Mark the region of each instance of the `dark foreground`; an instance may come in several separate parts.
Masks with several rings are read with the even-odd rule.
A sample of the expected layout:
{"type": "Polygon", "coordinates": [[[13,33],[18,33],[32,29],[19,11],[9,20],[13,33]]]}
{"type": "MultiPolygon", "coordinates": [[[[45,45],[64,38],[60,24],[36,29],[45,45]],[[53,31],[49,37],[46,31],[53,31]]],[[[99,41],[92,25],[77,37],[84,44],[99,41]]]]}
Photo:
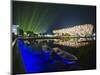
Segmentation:
{"type": "MultiPolygon", "coordinates": [[[[65,40],[61,41],[62,40],[56,40],[56,42],[53,40],[45,40],[41,39],[43,40],[32,40],[34,41],[30,40],[26,41],[21,40],[17,40],[16,44],[13,48],[12,51],[13,49],[12,57],[13,61],[11,62],[13,63],[12,68],[12,74],[22,74],[33,73],[50,72],[65,71],[80,70],[95,69],[96,67],[96,42],[93,40],[85,41],[81,41],[80,43],[75,42],[75,44],[78,44],[74,46],[74,42],[72,41],[65,40]],[[78,60],[77,61],[66,59],[55,53],[49,52],[54,48],[59,48],[63,51],[69,52],[70,53],[78,58],[78,60]],[[49,50],[45,51],[47,50],[43,47],[46,45],[47,45],[49,50]],[[86,43],[88,44],[83,44],[86,43]],[[82,44],[84,45],[81,45],[82,44]]],[[[74,41],[76,41],[75,39],[74,41]]]]}

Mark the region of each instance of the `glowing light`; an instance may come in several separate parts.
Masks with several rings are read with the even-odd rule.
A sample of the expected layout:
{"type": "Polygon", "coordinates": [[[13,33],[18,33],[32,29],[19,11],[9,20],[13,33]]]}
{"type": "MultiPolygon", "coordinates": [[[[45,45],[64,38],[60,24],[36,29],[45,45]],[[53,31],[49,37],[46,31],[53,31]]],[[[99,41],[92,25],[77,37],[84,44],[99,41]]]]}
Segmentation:
{"type": "Polygon", "coordinates": [[[53,35],[48,34],[46,35],[44,36],[46,37],[53,37],[53,35]]]}
{"type": "MultiPolygon", "coordinates": [[[[55,59],[52,59],[52,61],[48,63],[47,64],[48,60],[50,60],[51,59],[49,51],[48,53],[42,52],[36,52],[36,50],[35,49],[28,46],[21,40],[17,40],[19,49],[20,49],[21,54],[24,62],[25,66],[26,73],[34,73],[41,72],[52,71],[52,70],[56,71],[55,67],[56,68],[57,67],[51,64],[53,64],[57,61],[55,59]]],[[[54,56],[58,59],[59,59],[63,60],[65,64],[73,64],[76,62],[65,60],[67,59],[64,59],[60,56],[58,55],[54,56]]]]}

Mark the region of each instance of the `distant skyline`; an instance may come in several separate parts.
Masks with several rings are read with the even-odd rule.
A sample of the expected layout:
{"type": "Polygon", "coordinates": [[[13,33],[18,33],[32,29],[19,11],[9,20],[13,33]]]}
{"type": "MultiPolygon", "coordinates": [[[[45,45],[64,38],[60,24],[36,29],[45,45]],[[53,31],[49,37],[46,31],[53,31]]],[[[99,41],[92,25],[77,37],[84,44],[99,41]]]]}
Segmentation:
{"type": "Polygon", "coordinates": [[[46,3],[30,2],[25,2],[13,1],[13,16],[12,14],[13,18],[12,17],[13,21],[13,25],[18,25],[25,31],[42,32],[52,33],[52,30],[61,28],[70,27],[77,25],[84,24],[91,24],[96,25],[96,7],[94,6],[73,5],[65,4],[58,4],[46,3]]]}

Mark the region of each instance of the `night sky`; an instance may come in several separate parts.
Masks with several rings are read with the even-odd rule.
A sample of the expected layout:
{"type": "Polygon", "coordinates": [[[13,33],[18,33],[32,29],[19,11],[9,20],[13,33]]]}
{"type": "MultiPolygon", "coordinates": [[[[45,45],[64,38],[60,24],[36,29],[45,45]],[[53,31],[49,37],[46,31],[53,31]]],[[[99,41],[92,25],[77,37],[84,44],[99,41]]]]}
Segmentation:
{"type": "Polygon", "coordinates": [[[87,23],[91,24],[96,25],[96,7],[94,6],[86,6],[76,5],[60,4],[52,4],[44,3],[28,2],[21,2],[15,1],[13,2],[12,19],[13,25],[19,25],[21,29],[23,29],[25,31],[31,31],[41,33],[50,33],[53,31],[51,30],[58,29],[68,27],[70,27],[81,24],[87,24],[87,23]]]}

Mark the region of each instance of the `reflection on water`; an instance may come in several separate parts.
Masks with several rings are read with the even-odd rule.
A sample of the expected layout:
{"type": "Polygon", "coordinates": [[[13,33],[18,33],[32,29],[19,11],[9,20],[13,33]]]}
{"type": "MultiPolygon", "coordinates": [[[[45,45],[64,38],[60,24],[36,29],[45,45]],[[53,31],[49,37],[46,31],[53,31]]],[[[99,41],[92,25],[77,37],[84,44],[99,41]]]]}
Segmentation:
{"type": "Polygon", "coordinates": [[[95,68],[95,40],[94,40],[91,38],[74,38],[70,39],[42,39],[28,40],[20,41],[18,42],[19,46],[20,49],[22,53],[21,52],[24,62],[26,62],[27,69],[27,73],[34,72],[45,72],[64,71],[71,70],[86,69],[90,69],[95,68]],[[39,69],[39,71],[36,67],[37,64],[39,69]],[[35,63],[34,64],[34,60],[36,60],[35,63]],[[38,62],[36,62],[37,61],[38,59],[38,62]],[[36,65],[34,66],[31,65],[36,65]]]}
{"type": "Polygon", "coordinates": [[[65,46],[76,47],[80,47],[86,45],[90,44],[89,43],[90,40],[91,42],[92,38],[81,38],[77,39],[79,38],[75,38],[73,39],[68,39],[70,40],[62,39],[58,39],[60,40],[56,39],[54,40],[54,44],[62,45],[65,46]]]}

